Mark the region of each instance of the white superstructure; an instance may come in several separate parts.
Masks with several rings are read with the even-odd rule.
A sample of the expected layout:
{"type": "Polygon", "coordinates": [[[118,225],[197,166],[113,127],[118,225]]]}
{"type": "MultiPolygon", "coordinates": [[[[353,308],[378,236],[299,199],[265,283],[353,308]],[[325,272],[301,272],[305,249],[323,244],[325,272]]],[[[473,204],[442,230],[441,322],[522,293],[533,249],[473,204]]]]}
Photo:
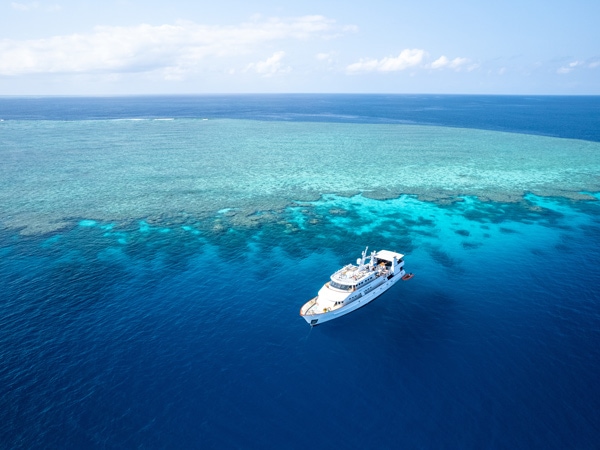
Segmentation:
{"type": "Polygon", "coordinates": [[[385,250],[371,252],[369,264],[365,264],[368,247],[362,253],[362,258],[357,259],[357,266],[349,264],[334,273],[326,284],[319,290],[318,295],[303,305],[299,314],[312,326],[340,317],[361,307],[375,299],[386,291],[405,275],[403,254],[385,250]]]}

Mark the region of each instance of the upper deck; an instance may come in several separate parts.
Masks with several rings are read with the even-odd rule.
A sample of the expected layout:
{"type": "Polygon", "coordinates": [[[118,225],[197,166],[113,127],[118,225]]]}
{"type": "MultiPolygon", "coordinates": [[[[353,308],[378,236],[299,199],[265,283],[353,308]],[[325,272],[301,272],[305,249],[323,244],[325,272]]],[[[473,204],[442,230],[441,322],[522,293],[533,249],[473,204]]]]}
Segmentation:
{"type": "Polygon", "coordinates": [[[359,281],[367,277],[372,272],[368,266],[364,266],[361,268],[355,265],[349,264],[344,267],[336,272],[330,277],[332,281],[346,285],[355,285],[359,281]]]}
{"type": "Polygon", "coordinates": [[[394,252],[387,250],[381,250],[375,254],[375,256],[378,260],[382,260],[390,262],[392,262],[393,258],[395,257],[397,261],[401,261],[404,257],[404,255],[396,252],[394,252]]]}
{"type": "Polygon", "coordinates": [[[399,253],[387,250],[382,250],[378,252],[372,252],[371,259],[369,264],[365,264],[366,251],[363,252],[362,259],[357,260],[357,265],[349,264],[337,271],[330,277],[332,287],[343,290],[360,286],[362,284],[368,283],[377,276],[384,274],[395,264],[402,262],[404,255],[399,253]]]}

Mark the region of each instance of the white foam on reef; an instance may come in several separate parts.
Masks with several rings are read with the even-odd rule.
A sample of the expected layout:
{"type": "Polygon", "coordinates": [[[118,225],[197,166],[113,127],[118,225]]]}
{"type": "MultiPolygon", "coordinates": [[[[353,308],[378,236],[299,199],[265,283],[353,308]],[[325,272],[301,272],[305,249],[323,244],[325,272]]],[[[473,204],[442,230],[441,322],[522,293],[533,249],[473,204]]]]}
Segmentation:
{"type": "Polygon", "coordinates": [[[482,200],[520,201],[526,193],[584,199],[597,198],[580,192],[600,192],[600,143],[502,132],[399,124],[362,124],[186,119],[167,121],[135,119],[135,127],[130,120],[66,121],[8,121],[3,126],[0,173],[0,223],[25,233],[37,234],[57,230],[77,216],[104,223],[136,222],[143,218],[156,225],[171,217],[185,216],[200,219],[214,217],[217,212],[228,216],[234,226],[254,226],[268,220],[279,220],[278,213],[297,200],[314,200],[325,194],[361,193],[365,197],[382,200],[409,194],[438,203],[452,201],[458,196],[476,196],[482,200]]]}

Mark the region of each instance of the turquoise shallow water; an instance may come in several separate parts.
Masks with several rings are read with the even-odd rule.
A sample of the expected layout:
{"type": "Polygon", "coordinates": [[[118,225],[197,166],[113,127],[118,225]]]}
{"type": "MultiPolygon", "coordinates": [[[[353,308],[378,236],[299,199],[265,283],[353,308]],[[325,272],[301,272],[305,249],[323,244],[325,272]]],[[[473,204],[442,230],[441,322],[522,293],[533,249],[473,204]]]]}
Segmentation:
{"type": "Polygon", "coordinates": [[[393,198],[403,194],[415,194],[422,200],[447,201],[460,194],[501,201],[519,201],[525,193],[584,198],[580,191],[600,191],[600,143],[585,141],[479,130],[410,125],[282,122],[235,120],[137,120],[64,121],[9,121],[2,124],[4,163],[0,169],[0,199],[4,205],[3,223],[27,233],[47,232],[60,229],[68,218],[129,221],[141,218],[206,218],[225,208],[241,210],[236,216],[237,222],[248,222],[247,217],[257,211],[279,212],[293,201],[319,198],[324,193],[351,195],[359,193],[372,198],[393,198]]]}
{"type": "Polygon", "coordinates": [[[0,354],[0,445],[7,448],[301,448],[308,447],[385,448],[595,448],[599,438],[600,391],[597,386],[600,331],[600,214],[598,180],[598,143],[587,140],[407,123],[342,123],[224,119],[204,121],[201,117],[169,120],[7,120],[1,123],[0,210],[0,354]],[[297,312],[337,268],[356,259],[366,245],[403,252],[414,279],[399,284],[367,307],[311,330],[297,312]]]}

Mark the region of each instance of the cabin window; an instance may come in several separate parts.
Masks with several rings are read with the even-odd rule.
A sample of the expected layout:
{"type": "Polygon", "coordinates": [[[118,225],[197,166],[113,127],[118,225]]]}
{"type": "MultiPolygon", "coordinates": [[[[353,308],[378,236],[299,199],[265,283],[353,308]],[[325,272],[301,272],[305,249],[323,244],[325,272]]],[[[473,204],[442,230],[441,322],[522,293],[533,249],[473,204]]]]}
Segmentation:
{"type": "Polygon", "coordinates": [[[330,286],[336,289],[337,289],[345,291],[350,291],[352,288],[352,286],[346,285],[341,284],[333,281],[330,281],[330,286]]]}
{"type": "Polygon", "coordinates": [[[367,279],[362,282],[361,284],[367,284],[373,281],[374,279],[375,278],[371,277],[367,279]]]}

